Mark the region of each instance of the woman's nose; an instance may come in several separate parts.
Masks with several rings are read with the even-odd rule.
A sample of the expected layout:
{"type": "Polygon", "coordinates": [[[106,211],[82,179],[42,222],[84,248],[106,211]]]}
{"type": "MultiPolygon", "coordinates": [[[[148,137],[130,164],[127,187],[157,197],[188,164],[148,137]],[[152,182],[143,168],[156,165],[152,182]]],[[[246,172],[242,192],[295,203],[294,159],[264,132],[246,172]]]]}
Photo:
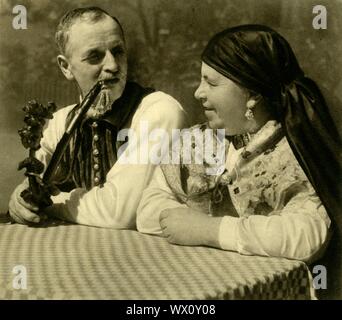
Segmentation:
{"type": "Polygon", "coordinates": [[[202,84],[200,84],[198,88],[196,90],[194,94],[194,97],[198,100],[205,98],[205,94],[203,88],[202,89],[202,84]]]}

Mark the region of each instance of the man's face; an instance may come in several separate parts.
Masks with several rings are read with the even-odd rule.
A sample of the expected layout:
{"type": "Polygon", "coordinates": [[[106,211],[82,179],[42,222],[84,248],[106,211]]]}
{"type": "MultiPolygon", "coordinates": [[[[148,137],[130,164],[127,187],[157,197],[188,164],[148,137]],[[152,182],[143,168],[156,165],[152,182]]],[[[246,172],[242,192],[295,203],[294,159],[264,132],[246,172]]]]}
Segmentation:
{"type": "Polygon", "coordinates": [[[68,62],[68,68],[72,76],[71,77],[76,80],[84,97],[98,80],[109,80],[103,88],[102,95],[113,102],[121,96],[126,83],[127,73],[127,60],[126,49],[121,30],[118,24],[110,17],[107,16],[95,23],[87,20],[79,20],[74,23],[69,31],[69,38],[66,45],[66,51],[65,55],[68,62]]]}

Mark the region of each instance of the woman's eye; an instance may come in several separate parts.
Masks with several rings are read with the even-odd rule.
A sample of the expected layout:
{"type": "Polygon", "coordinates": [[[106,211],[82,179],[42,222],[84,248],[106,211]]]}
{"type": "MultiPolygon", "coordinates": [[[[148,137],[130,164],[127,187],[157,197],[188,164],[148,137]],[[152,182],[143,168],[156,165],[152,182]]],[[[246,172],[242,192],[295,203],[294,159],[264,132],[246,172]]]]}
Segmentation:
{"type": "Polygon", "coordinates": [[[217,84],[206,77],[203,77],[202,80],[202,82],[211,87],[216,87],[217,85],[217,84]]]}
{"type": "Polygon", "coordinates": [[[217,84],[210,82],[206,82],[212,87],[216,87],[217,85],[217,84]]]}

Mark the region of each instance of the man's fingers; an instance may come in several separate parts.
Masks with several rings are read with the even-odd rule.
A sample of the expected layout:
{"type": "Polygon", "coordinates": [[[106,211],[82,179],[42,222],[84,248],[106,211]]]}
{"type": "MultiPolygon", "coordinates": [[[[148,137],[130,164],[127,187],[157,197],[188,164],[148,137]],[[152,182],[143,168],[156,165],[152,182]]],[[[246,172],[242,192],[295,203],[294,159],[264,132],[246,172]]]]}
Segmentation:
{"type": "Polygon", "coordinates": [[[21,215],[25,220],[26,221],[32,223],[39,223],[40,221],[40,217],[36,214],[25,208],[25,211],[24,209],[22,213],[21,211],[21,215]]]}
{"type": "Polygon", "coordinates": [[[9,210],[10,214],[16,222],[23,224],[32,223],[37,223],[41,220],[39,216],[23,206],[18,202],[17,203],[12,199],[11,198],[9,205],[9,210]]]}
{"type": "Polygon", "coordinates": [[[25,201],[20,195],[21,194],[18,194],[17,199],[20,204],[24,207],[31,211],[37,212],[39,210],[38,206],[31,204],[25,201]]]}
{"type": "Polygon", "coordinates": [[[9,203],[9,209],[10,215],[13,219],[15,221],[20,224],[37,223],[40,221],[40,217],[33,212],[38,212],[38,207],[30,204],[24,201],[24,200],[20,195],[23,190],[28,187],[23,183],[18,186],[12,194],[9,203]]]}
{"type": "Polygon", "coordinates": [[[10,217],[17,223],[22,224],[26,224],[25,220],[20,217],[16,215],[16,213],[10,210],[9,209],[10,215],[10,217]]]}
{"type": "Polygon", "coordinates": [[[35,214],[24,208],[24,209],[19,212],[21,213],[14,212],[10,212],[11,215],[15,221],[22,224],[35,223],[39,223],[40,221],[40,217],[36,214],[35,214]]]}

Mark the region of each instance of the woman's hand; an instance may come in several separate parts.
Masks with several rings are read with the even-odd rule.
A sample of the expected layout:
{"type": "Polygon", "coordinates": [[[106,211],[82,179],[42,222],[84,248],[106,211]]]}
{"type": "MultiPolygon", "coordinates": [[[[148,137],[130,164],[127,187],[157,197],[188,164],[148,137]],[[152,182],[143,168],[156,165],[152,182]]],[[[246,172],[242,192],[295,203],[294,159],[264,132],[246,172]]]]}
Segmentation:
{"type": "Polygon", "coordinates": [[[164,235],[169,242],[174,244],[194,246],[203,245],[219,247],[218,237],[221,218],[214,218],[200,212],[185,208],[178,208],[174,209],[167,209],[162,212],[160,216],[160,224],[164,235]]]}

